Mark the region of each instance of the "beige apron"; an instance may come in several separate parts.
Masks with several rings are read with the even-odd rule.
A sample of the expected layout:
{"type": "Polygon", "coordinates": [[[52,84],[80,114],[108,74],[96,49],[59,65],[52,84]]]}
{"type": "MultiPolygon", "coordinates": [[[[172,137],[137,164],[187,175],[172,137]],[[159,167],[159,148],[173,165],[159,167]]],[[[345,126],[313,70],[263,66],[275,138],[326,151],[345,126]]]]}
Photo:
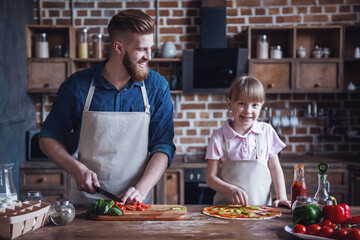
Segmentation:
{"type": "MultiPolygon", "coordinates": [[[[80,136],[79,161],[96,173],[101,187],[102,188],[118,196],[137,183],[143,174],[148,161],[148,147],[150,114],[150,108],[144,82],[141,90],[145,108],[145,112],[111,112],[89,111],[90,105],[95,89],[92,81],[87,97],[82,116],[82,122],[80,136]]],[[[92,194],[78,190],[75,180],[73,179],[70,192],[70,199],[72,203],[82,205],[88,205],[94,203],[95,200],[100,198],[108,200],[105,196],[97,194],[92,194]]],[[[152,190],[144,202],[148,203],[152,203],[152,190]]]]}
{"type": "MultiPolygon", "coordinates": [[[[256,159],[252,160],[241,160],[237,161],[229,159],[228,152],[228,143],[224,140],[224,149],[225,153],[226,161],[221,162],[221,175],[222,179],[226,182],[237,186],[243,189],[247,193],[248,197],[248,205],[271,205],[271,199],[270,188],[272,182],[270,172],[266,163],[268,161],[259,160],[260,152],[260,141],[259,136],[257,133],[255,138],[256,146],[256,159]]],[[[225,204],[233,204],[232,199],[228,196],[219,192],[217,192],[214,197],[214,205],[225,204]]]]}

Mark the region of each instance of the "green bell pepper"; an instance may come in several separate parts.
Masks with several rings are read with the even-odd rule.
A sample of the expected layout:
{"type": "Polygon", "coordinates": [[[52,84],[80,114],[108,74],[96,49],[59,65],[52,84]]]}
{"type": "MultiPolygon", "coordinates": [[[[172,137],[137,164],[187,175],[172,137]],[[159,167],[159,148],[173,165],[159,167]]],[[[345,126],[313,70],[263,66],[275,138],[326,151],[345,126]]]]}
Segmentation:
{"type": "Polygon", "coordinates": [[[312,224],[318,223],[322,220],[321,219],[323,216],[321,208],[319,206],[313,204],[298,206],[294,209],[293,214],[293,223],[294,225],[298,224],[302,224],[303,225],[308,226],[312,224]]]}

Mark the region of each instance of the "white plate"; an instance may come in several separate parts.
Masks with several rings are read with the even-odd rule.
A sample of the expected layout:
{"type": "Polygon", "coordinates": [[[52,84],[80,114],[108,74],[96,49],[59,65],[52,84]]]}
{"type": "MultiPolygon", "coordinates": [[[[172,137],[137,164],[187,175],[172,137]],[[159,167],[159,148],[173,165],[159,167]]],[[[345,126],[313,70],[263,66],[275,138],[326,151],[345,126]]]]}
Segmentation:
{"type": "Polygon", "coordinates": [[[292,230],[294,226],[290,224],[291,225],[287,225],[284,227],[285,231],[296,237],[303,239],[318,240],[332,240],[329,238],[321,237],[312,235],[296,233],[295,234],[292,230]]]}

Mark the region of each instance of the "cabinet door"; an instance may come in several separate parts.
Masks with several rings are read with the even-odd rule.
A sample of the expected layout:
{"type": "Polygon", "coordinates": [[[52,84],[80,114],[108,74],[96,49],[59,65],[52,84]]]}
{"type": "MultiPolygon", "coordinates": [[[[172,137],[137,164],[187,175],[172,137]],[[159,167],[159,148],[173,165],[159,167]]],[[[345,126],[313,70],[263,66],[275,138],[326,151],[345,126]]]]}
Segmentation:
{"type": "Polygon", "coordinates": [[[250,60],[250,64],[249,73],[260,80],[264,87],[267,92],[274,92],[272,91],[280,92],[282,91],[287,92],[291,89],[292,83],[291,85],[292,73],[292,61],[288,60],[250,60]]]}
{"type": "Polygon", "coordinates": [[[351,171],[350,174],[350,204],[354,206],[359,206],[360,204],[360,169],[355,170],[357,171],[351,171]]]}
{"type": "Polygon", "coordinates": [[[49,59],[45,60],[33,59],[27,59],[27,92],[56,92],[61,84],[71,73],[71,68],[70,59],[64,59],[49,59]]]}
{"type": "Polygon", "coordinates": [[[315,60],[309,60],[305,61],[301,60],[298,60],[297,64],[296,85],[296,89],[302,91],[300,90],[311,91],[333,91],[339,89],[339,84],[340,78],[339,74],[340,70],[340,61],[325,61],[323,62],[315,60]]]}
{"type": "Polygon", "coordinates": [[[164,175],[165,179],[165,191],[164,196],[165,194],[164,204],[183,204],[184,202],[184,185],[183,170],[181,169],[173,169],[171,170],[167,170],[164,175]]]}

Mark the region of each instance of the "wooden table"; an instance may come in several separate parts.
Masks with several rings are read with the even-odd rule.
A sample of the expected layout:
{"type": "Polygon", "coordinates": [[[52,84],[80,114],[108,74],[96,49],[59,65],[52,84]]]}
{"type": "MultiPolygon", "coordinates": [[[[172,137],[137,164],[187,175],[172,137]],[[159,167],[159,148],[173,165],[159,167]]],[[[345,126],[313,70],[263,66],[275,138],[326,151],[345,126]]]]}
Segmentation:
{"type": "MultiPolygon", "coordinates": [[[[19,240],[35,240],[45,239],[43,240],[72,239],[78,240],[87,239],[100,239],[104,240],[113,239],[155,239],[159,240],[164,239],[185,239],[189,238],[196,239],[284,239],[296,239],[284,230],[284,226],[292,223],[292,216],[289,209],[280,208],[283,214],[282,217],[263,221],[225,220],[207,216],[201,213],[201,209],[206,206],[196,205],[187,205],[188,213],[188,219],[179,221],[97,221],[86,219],[84,209],[77,209],[76,219],[68,225],[62,226],[46,225],[36,231],[28,233],[17,238],[19,240]]],[[[360,207],[351,207],[352,211],[352,215],[360,215],[360,207]]]]}

